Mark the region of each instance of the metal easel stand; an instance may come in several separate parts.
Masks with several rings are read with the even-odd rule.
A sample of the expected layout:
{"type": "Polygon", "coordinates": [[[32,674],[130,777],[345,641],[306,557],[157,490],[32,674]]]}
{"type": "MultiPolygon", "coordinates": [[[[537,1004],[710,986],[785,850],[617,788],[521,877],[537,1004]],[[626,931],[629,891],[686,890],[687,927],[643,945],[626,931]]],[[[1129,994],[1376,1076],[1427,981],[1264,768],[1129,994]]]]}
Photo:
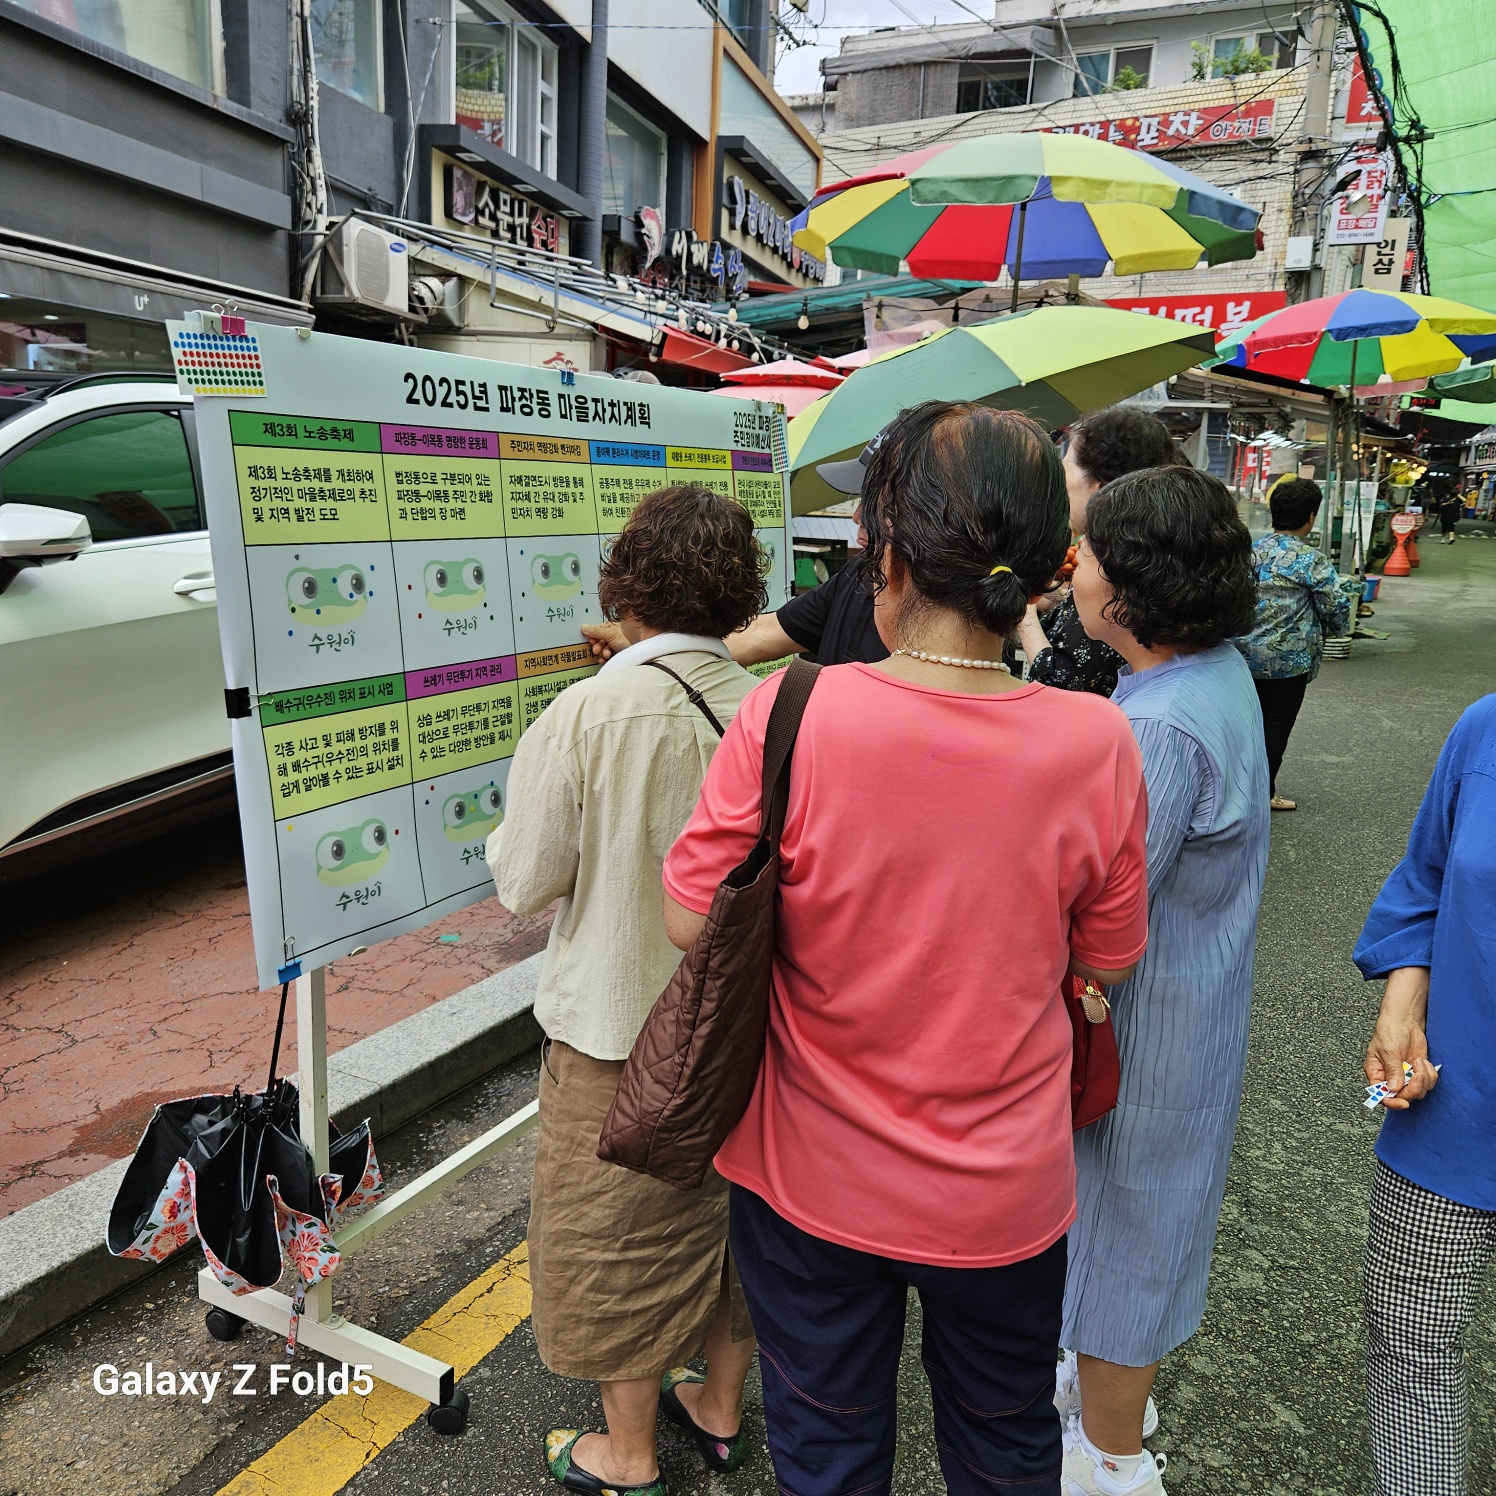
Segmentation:
{"type": "MultiPolygon", "coordinates": [[[[431,1402],[427,1420],[438,1433],[460,1433],[467,1422],[468,1394],[454,1386],[453,1367],[346,1320],[334,1311],[332,1293],[335,1277],[307,1289],[297,1342],[330,1359],[368,1367],[375,1377],[431,1402]]],[[[534,1101],[365,1212],[333,1235],[344,1261],[472,1171],[487,1162],[538,1125],[538,1104],[534,1101]]],[[[329,1171],[325,971],[319,967],[296,978],[296,997],[301,1134],[311,1149],[316,1175],[329,1171]]],[[[246,1320],[283,1336],[289,1333],[293,1299],[272,1288],[236,1296],[204,1267],[198,1274],[198,1298],[211,1306],[206,1325],[217,1340],[235,1339],[246,1320]]]]}

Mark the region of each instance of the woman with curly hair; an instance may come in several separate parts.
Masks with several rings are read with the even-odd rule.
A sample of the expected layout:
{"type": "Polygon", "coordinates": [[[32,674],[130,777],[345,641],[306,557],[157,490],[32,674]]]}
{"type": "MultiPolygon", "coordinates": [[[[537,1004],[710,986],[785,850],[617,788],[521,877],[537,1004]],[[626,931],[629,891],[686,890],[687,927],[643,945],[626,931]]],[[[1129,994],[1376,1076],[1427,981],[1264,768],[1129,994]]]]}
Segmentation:
{"type": "Polygon", "coordinates": [[[1112,699],[1130,721],[1142,754],[1147,791],[1148,945],[1135,973],[1110,995],[1122,1066],[1117,1110],[1076,1134],[1078,1211],[1071,1237],[1061,1344],[1069,1348],[1057,1398],[1069,1419],[1065,1464],[1070,1496],[1161,1496],[1160,1464],[1142,1445],[1157,1420],[1149,1394],[1161,1358],[1191,1336],[1200,1323],[1245,1070],[1257,920],[1268,850],[1268,775],[1258,703],[1250,672],[1230,639],[1251,625],[1255,601],[1251,539],[1224,484],[1202,472],[1171,466],[1132,473],[1107,485],[1090,501],[1072,592],[1087,634],[1110,645],[1125,661],[1112,699]]]}
{"type": "Polygon", "coordinates": [[[558,901],[533,1010],[545,1034],[539,1090],[539,1131],[528,1236],[533,1328],[541,1360],[560,1376],[599,1381],[607,1434],[557,1428],[547,1436],[547,1462],[560,1485],[579,1492],[663,1496],[654,1436],[658,1409],[682,1426],[712,1470],[734,1470],[747,1453],[741,1427],[743,1386],[755,1347],[743,1295],[727,1257],[728,1185],[713,1173],[698,1191],[685,1192],[597,1159],[598,1138],[634,1039],[681,959],[665,931],[659,893],[663,858],[690,815],[720,737],[756,679],[730,659],[723,640],[764,608],[767,563],[746,510],[732,499],[689,484],[650,493],[614,541],[600,572],[599,601],[629,641],[596,675],[565,689],[522,736],[510,771],[508,819],[489,838],[488,859],[502,904],[525,915],[558,901]],[[706,1346],[707,1377],[679,1369],[706,1346]]]}

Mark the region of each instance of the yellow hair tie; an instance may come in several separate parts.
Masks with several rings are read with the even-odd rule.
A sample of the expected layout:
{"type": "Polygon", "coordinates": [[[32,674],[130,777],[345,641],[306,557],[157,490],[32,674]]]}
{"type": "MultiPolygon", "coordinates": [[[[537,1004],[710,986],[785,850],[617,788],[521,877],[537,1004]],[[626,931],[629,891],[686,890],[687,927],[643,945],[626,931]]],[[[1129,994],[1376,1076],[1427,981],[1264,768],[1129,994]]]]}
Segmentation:
{"type": "Polygon", "coordinates": [[[993,567],[989,573],[989,577],[1002,573],[1013,574],[1011,567],[1004,565],[999,565],[993,567]]]}

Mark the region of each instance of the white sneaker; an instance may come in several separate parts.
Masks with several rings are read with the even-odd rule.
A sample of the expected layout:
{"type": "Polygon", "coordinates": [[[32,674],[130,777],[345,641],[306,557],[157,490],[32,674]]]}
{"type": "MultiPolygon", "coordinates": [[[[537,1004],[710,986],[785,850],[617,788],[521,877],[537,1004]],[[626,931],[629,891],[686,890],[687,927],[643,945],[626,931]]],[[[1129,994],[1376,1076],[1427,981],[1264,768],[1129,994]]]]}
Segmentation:
{"type": "Polygon", "coordinates": [[[1082,1437],[1078,1415],[1067,1424],[1064,1434],[1064,1450],[1061,1483],[1061,1496],[1168,1496],[1161,1477],[1167,1466],[1167,1456],[1145,1452],[1143,1460],[1136,1474],[1130,1482],[1125,1483],[1111,1470],[1094,1457],[1082,1437]]]}
{"type": "MultiPolygon", "coordinates": [[[[1072,1352],[1065,1352],[1058,1368],[1056,1386],[1055,1403],[1063,1422],[1067,1423],[1073,1415],[1078,1414],[1081,1406],[1076,1354],[1072,1352]]],[[[1155,1402],[1150,1395],[1146,1404],[1142,1429],[1143,1439],[1151,1437],[1158,1429],[1159,1419],[1155,1402]]]]}

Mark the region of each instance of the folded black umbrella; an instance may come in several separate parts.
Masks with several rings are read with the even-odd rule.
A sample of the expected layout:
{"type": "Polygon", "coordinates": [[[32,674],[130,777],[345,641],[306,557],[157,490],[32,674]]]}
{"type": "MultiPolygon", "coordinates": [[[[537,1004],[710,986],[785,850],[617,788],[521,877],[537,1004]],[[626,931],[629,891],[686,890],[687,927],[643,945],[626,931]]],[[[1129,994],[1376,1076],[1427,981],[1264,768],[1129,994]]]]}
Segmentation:
{"type": "Polygon", "coordinates": [[[268,1083],[262,1092],[184,1098],[158,1106],[127,1170],[112,1207],[107,1232],[108,1249],[117,1256],[161,1261],[197,1235],[214,1276],[238,1293],[274,1285],[290,1260],[298,1272],[297,1307],[307,1284],[326,1278],[340,1263],[330,1232],[344,1212],[380,1197],[382,1181],[367,1122],[341,1137],[333,1127],[328,1174],[318,1177],[299,1131],[299,1095],[294,1081],[276,1078],[289,982],[283,988],[268,1083]]]}

